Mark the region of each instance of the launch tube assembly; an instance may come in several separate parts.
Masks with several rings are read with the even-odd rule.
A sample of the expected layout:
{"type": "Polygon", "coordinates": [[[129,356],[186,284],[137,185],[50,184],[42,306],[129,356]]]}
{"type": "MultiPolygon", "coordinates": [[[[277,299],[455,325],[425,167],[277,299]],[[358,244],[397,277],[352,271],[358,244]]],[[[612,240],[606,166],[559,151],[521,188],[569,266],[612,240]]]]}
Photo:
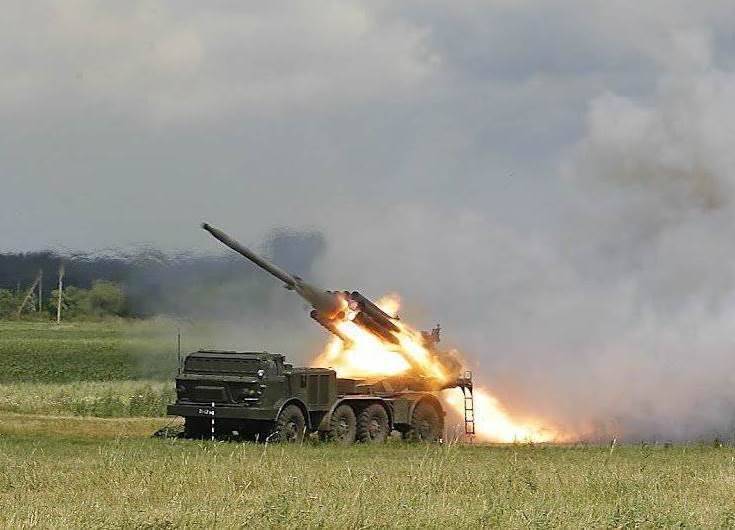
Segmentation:
{"type": "MultiPolygon", "coordinates": [[[[218,240],[280,280],[284,282],[286,288],[295,291],[313,307],[311,317],[331,332],[343,340],[347,340],[336,328],[335,323],[345,318],[346,310],[354,308],[352,318],[353,322],[380,338],[394,344],[398,344],[398,338],[393,334],[400,330],[393,321],[394,319],[371,301],[356,291],[352,292],[339,292],[327,291],[303,281],[300,277],[292,275],[252,251],[220,230],[204,222],[201,226],[218,240]]],[[[413,363],[412,359],[406,359],[413,363]]]]}
{"type": "Polygon", "coordinates": [[[299,277],[290,274],[261,257],[220,230],[204,222],[201,227],[222,243],[245,257],[272,275],[284,282],[286,288],[295,291],[303,298],[322,316],[329,320],[333,320],[343,312],[347,304],[340,295],[326,291],[305,282],[299,277]]]}

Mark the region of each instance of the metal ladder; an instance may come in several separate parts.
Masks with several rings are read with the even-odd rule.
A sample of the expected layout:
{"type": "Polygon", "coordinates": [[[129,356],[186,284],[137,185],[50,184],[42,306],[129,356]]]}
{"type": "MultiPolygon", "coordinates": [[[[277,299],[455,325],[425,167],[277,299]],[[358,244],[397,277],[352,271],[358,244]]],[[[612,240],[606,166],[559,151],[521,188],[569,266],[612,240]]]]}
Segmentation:
{"type": "Polygon", "coordinates": [[[471,383],[472,379],[472,371],[464,371],[464,379],[471,384],[467,386],[462,386],[462,389],[464,401],[464,418],[465,436],[472,442],[475,435],[475,420],[474,411],[473,392],[471,383]]]}

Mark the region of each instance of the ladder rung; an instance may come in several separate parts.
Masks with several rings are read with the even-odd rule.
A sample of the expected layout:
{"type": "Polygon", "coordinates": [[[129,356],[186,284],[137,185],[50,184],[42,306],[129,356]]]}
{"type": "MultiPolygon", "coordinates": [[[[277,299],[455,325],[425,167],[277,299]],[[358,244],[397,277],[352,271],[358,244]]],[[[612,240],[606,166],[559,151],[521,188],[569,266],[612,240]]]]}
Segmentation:
{"type": "MultiPolygon", "coordinates": [[[[472,437],[475,435],[475,429],[474,406],[473,395],[471,390],[463,388],[464,406],[465,435],[472,437]]],[[[467,371],[465,373],[465,378],[471,379],[471,372],[467,371]]]]}

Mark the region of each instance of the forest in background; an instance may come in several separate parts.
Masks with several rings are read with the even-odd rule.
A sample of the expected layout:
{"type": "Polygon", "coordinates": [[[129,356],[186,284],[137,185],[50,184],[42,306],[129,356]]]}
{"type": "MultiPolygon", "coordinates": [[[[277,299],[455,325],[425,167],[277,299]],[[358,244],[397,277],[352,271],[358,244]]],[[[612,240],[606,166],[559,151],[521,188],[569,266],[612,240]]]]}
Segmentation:
{"type": "MultiPolygon", "coordinates": [[[[70,318],[94,318],[116,316],[142,318],[160,314],[199,317],[214,314],[219,318],[228,313],[229,293],[247,291],[250,300],[263,300],[274,286],[271,282],[264,282],[257,272],[239,256],[229,253],[218,255],[201,255],[181,253],[165,253],[151,248],[131,253],[101,254],[63,253],[52,251],[0,253],[0,318],[46,319],[55,317],[58,298],[58,275],[63,264],[62,314],[70,318]],[[42,278],[31,291],[40,273],[42,278]]],[[[298,274],[309,275],[315,260],[324,250],[326,245],[323,235],[317,232],[301,232],[282,230],[273,232],[259,248],[281,266],[298,274]]]]}

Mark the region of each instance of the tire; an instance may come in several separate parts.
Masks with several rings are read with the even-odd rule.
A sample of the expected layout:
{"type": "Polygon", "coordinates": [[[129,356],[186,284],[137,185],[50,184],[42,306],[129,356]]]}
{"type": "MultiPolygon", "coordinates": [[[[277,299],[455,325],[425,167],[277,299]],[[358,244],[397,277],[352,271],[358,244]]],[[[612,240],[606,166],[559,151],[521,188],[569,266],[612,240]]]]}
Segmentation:
{"type": "Polygon", "coordinates": [[[273,438],[280,442],[291,443],[301,442],[303,440],[305,431],[305,418],[301,409],[297,406],[292,404],[283,408],[276,421],[273,438]]]}
{"type": "Polygon", "coordinates": [[[360,442],[369,443],[381,443],[385,441],[390,433],[389,417],[385,409],[381,404],[376,403],[366,407],[360,413],[357,419],[357,438],[360,442]]]}
{"type": "Polygon", "coordinates": [[[439,440],[443,437],[444,423],[442,416],[436,408],[429,402],[423,401],[418,403],[413,412],[409,431],[405,433],[404,438],[411,441],[434,442],[439,440]]]}
{"type": "Polygon", "coordinates": [[[355,441],[357,432],[357,417],[352,407],[347,404],[341,404],[332,413],[329,424],[330,429],[326,438],[330,441],[345,445],[349,445],[355,441]]]}

